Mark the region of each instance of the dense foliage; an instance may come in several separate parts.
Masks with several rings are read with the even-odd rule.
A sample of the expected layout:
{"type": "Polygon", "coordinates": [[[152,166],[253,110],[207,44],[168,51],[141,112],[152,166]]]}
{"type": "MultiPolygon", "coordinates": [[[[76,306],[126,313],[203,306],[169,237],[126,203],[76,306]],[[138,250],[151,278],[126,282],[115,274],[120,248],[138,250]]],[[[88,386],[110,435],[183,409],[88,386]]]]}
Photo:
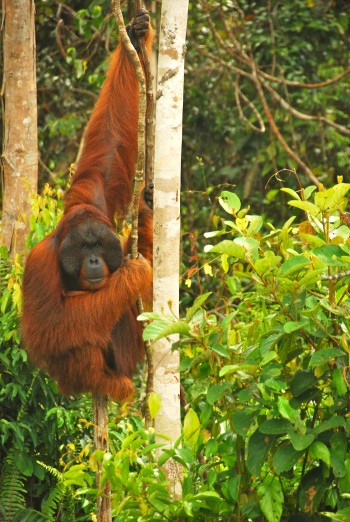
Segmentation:
{"type": "MultiPolygon", "coordinates": [[[[142,403],[137,402],[126,408],[111,411],[110,452],[94,451],[92,446],[89,401],[83,398],[69,403],[56,395],[54,383],[28,366],[25,352],[19,347],[17,314],[20,301],[21,264],[17,260],[11,264],[1,298],[2,422],[3,459],[1,505],[10,520],[55,520],[59,511],[60,520],[90,520],[95,498],[94,473],[98,462],[102,462],[105,476],[111,482],[115,520],[245,520],[277,522],[297,513],[322,514],[334,520],[345,521],[350,517],[349,374],[349,323],[350,239],[349,216],[345,212],[350,184],[340,183],[329,189],[318,191],[312,186],[296,191],[284,188],[294,212],[281,227],[275,227],[271,221],[242,208],[238,195],[224,190],[219,201],[221,210],[215,217],[216,229],[206,234],[207,239],[225,238],[206,247],[205,262],[200,270],[221,289],[220,293],[205,292],[188,308],[184,319],[147,314],[152,321],[145,331],[145,338],[152,339],[180,332],[181,370],[184,393],[183,409],[184,421],[182,439],[174,449],[157,454],[155,450],[162,445],[151,430],[144,430],[139,412],[142,403]],[[183,497],[177,501],[171,500],[161,466],[170,457],[181,463],[184,471],[183,497]]],[[[41,238],[41,223],[51,217],[45,226],[52,226],[57,216],[56,204],[49,193],[34,203],[36,217],[32,220],[33,242],[41,238]]]]}

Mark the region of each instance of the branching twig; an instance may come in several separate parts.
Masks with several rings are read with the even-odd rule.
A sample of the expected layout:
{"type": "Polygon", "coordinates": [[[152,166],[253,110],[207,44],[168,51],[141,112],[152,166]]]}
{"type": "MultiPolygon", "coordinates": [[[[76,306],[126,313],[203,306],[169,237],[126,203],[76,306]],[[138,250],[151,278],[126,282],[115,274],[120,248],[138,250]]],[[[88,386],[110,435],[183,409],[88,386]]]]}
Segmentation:
{"type": "Polygon", "coordinates": [[[310,121],[318,121],[323,123],[336,129],[340,133],[345,135],[350,136],[350,129],[344,126],[332,121],[328,119],[323,116],[312,115],[303,113],[299,111],[293,107],[268,84],[261,76],[261,71],[259,71],[260,80],[266,89],[279,104],[283,109],[287,111],[295,117],[301,120],[310,121]]]}

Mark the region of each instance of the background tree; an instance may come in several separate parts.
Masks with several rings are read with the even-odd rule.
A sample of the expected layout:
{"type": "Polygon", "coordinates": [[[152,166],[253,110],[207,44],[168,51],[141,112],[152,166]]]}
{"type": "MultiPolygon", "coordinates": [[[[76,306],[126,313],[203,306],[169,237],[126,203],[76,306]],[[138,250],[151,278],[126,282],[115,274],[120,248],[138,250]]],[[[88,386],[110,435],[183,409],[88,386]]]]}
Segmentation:
{"type": "Polygon", "coordinates": [[[37,189],[38,171],[37,108],[36,85],[36,74],[35,19],[35,9],[33,0],[22,0],[8,1],[4,0],[3,4],[4,36],[4,52],[3,85],[2,89],[4,113],[4,136],[2,157],[3,181],[2,243],[12,252],[23,251],[28,230],[30,210],[30,195],[35,193],[37,189]]]}

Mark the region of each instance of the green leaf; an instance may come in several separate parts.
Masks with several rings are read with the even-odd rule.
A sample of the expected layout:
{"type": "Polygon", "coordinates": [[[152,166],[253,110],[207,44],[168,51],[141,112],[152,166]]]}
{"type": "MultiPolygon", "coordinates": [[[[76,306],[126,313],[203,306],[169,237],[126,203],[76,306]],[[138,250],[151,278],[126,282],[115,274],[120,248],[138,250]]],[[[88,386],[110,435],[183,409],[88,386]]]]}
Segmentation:
{"type": "Polygon", "coordinates": [[[207,402],[211,405],[212,405],[223,397],[227,391],[232,386],[228,383],[221,383],[219,384],[215,384],[210,386],[207,393],[207,402]]]}
{"type": "Polygon", "coordinates": [[[192,307],[188,308],[186,314],[186,319],[189,323],[197,311],[201,308],[204,303],[212,293],[213,292],[209,292],[201,295],[197,298],[196,299],[192,307]]]}
{"type": "Polygon", "coordinates": [[[201,427],[199,419],[196,413],[193,409],[190,409],[186,415],[184,421],[184,437],[186,442],[191,445],[195,445],[199,437],[200,431],[200,427],[201,427]]]}
{"type": "Polygon", "coordinates": [[[264,357],[266,353],[270,351],[271,349],[273,350],[277,342],[282,338],[283,334],[283,332],[277,332],[264,339],[262,339],[260,346],[260,352],[263,357],[264,357]]]}
{"type": "Polygon", "coordinates": [[[309,449],[309,453],[310,457],[318,460],[322,460],[327,466],[328,467],[330,467],[330,454],[329,450],[326,445],[322,442],[317,440],[312,443],[309,449]]]}
{"type": "Polygon", "coordinates": [[[345,419],[342,417],[337,415],[333,415],[328,419],[322,422],[314,427],[313,432],[316,436],[317,435],[326,431],[327,431],[341,427],[345,427],[345,419]]]}
{"type": "Polygon", "coordinates": [[[314,435],[312,434],[301,434],[291,429],[288,433],[289,436],[293,446],[296,451],[302,451],[309,447],[313,442],[314,440],[314,435]]]}
{"type": "Polygon", "coordinates": [[[300,272],[301,270],[309,265],[310,265],[310,260],[304,256],[303,255],[299,255],[293,257],[289,259],[281,266],[280,270],[280,274],[284,277],[288,276],[296,272],[300,272]]]}
{"type": "Polygon", "coordinates": [[[344,262],[341,260],[341,256],[344,255],[344,251],[337,245],[328,244],[323,246],[319,247],[313,249],[313,253],[322,261],[328,266],[344,266],[344,262]]]}
{"type": "Polygon", "coordinates": [[[344,197],[350,189],[350,183],[340,183],[327,190],[322,191],[315,194],[315,204],[323,211],[344,210],[346,206],[347,201],[344,197]]]}
{"type": "Polygon", "coordinates": [[[309,364],[310,368],[321,365],[329,363],[332,359],[343,356],[344,354],[340,349],[334,348],[322,348],[313,354],[312,356],[309,364]]]}
{"type": "Polygon", "coordinates": [[[214,246],[207,246],[205,249],[206,252],[215,253],[226,254],[229,256],[240,259],[245,260],[246,256],[246,253],[244,248],[233,241],[229,240],[224,240],[214,246]]]}
{"type": "Polygon", "coordinates": [[[300,417],[300,412],[292,407],[289,402],[285,397],[280,396],[278,399],[278,410],[282,417],[289,420],[303,435],[306,431],[306,428],[300,417]]]}
{"type": "Polygon", "coordinates": [[[280,446],[275,453],[273,459],[273,463],[276,473],[279,475],[290,470],[297,464],[298,460],[303,453],[295,450],[291,443],[285,443],[280,446]]]}
{"type": "Polygon", "coordinates": [[[237,502],[239,493],[240,479],[240,475],[236,475],[235,477],[231,478],[228,485],[228,489],[230,494],[230,496],[233,501],[233,502],[237,502]]]}
{"type": "Polygon", "coordinates": [[[158,393],[154,392],[152,392],[149,397],[148,405],[152,420],[153,419],[154,419],[159,411],[161,407],[161,397],[158,393]]]}
{"type": "Polygon", "coordinates": [[[259,241],[253,238],[247,237],[238,237],[233,241],[237,244],[241,246],[245,249],[246,253],[246,257],[252,258],[253,262],[254,262],[258,259],[259,249],[259,241]]]}
{"type": "Polygon", "coordinates": [[[260,498],[260,507],[268,522],[279,522],[282,514],[282,510],[284,499],[282,488],[279,480],[275,477],[268,475],[264,480],[262,484],[258,488],[258,494],[260,498]]]}
{"type": "Polygon", "coordinates": [[[316,383],[316,379],[313,372],[304,370],[298,370],[293,377],[290,384],[290,390],[294,397],[298,397],[311,387],[316,383]]]}
{"type": "Polygon", "coordinates": [[[247,467],[251,474],[259,476],[262,467],[266,459],[268,451],[275,439],[275,436],[269,436],[260,432],[259,430],[256,430],[249,439],[248,444],[247,453],[247,462],[246,460],[247,467]]]}
{"type": "Polygon", "coordinates": [[[219,494],[214,491],[204,491],[197,494],[192,497],[194,499],[214,499],[221,500],[221,498],[219,494]]]}
{"type": "Polygon", "coordinates": [[[348,386],[341,368],[337,368],[333,370],[332,375],[332,382],[339,396],[344,396],[348,391],[348,386]]]}
{"type": "Polygon", "coordinates": [[[277,434],[275,435],[283,434],[287,433],[290,428],[291,428],[291,424],[287,420],[281,419],[269,419],[265,421],[259,426],[259,428],[260,432],[266,434],[277,434]]]}
{"type": "Polygon", "coordinates": [[[239,410],[233,414],[233,422],[234,428],[237,433],[243,437],[245,437],[251,424],[252,420],[253,413],[248,414],[247,412],[243,410],[239,410]]]}
{"type": "Polygon", "coordinates": [[[166,320],[162,321],[155,321],[147,325],[143,333],[143,340],[151,340],[154,342],[164,337],[174,334],[189,335],[190,333],[190,328],[188,324],[184,321],[175,321],[170,323],[166,320]]]}
{"type": "Polygon", "coordinates": [[[220,196],[219,199],[219,203],[224,210],[228,213],[231,214],[235,214],[239,211],[241,207],[241,203],[240,200],[237,195],[231,192],[227,191],[223,191],[220,196]]]}
{"type": "Polygon", "coordinates": [[[292,321],[286,322],[283,326],[284,331],[287,333],[291,333],[305,327],[306,324],[308,324],[308,320],[303,320],[305,321],[292,321]]]}
{"type": "Polygon", "coordinates": [[[320,210],[317,206],[312,203],[308,201],[299,201],[293,200],[288,202],[289,205],[300,209],[310,214],[311,216],[315,217],[319,215],[320,215],[320,210]]]}
{"type": "Polygon", "coordinates": [[[220,378],[221,377],[227,375],[233,374],[238,372],[238,371],[250,373],[254,373],[256,371],[257,367],[256,365],[248,364],[235,364],[233,365],[226,365],[222,367],[219,373],[220,378]]]}
{"type": "Polygon", "coordinates": [[[332,448],[330,450],[331,464],[335,477],[340,478],[341,478],[345,477],[346,473],[346,468],[344,460],[344,452],[339,452],[332,448]]]}
{"type": "Polygon", "coordinates": [[[31,477],[33,473],[33,469],[34,469],[32,458],[26,453],[22,452],[18,452],[15,461],[16,465],[21,472],[22,473],[26,476],[31,477]]]}
{"type": "Polygon", "coordinates": [[[300,202],[301,199],[297,192],[294,191],[294,190],[287,187],[284,187],[280,189],[280,190],[288,194],[297,200],[299,200],[300,202]]]}
{"type": "Polygon", "coordinates": [[[304,199],[307,200],[317,188],[315,185],[311,185],[311,186],[306,187],[304,191],[304,199]]]}

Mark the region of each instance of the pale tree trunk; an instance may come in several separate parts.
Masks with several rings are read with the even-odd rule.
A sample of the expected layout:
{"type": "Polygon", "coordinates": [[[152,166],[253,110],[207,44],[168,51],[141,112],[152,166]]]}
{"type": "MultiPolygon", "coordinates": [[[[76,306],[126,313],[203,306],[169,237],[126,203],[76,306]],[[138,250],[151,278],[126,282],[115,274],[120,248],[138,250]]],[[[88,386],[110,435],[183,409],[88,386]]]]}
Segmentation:
{"type": "MultiPolygon", "coordinates": [[[[154,312],[179,314],[180,190],[183,96],[185,42],[188,8],[188,0],[162,0],[162,6],[157,78],[155,161],[154,181],[155,185],[154,204],[154,312]]],[[[181,435],[180,398],[179,353],[172,350],[172,341],[164,339],[156,343],[153,350],[155,374],[154,379],[154,391],[161,396],[161,408],[155,419],[155,428],[156,432],[168,435],[172,443],[181,435]]],[[[180,483],[181,473],[175,462],[167,461],[165,469],[175,496],[181,493],[180,483]]]]}
{"type": "Polygon", "coordinates": [[[9,248],[11,253],[23,251],[28,228],[30,213],[30,195],[37,191],[38,167],[37,111],[35,40],[35,9],[33,0],[2,0],[3,17],[5,21],[4,38],[4,69],[2,93],[4,110],[4,137],[2,159],[3,197],[2,232],[1,243],[9,248]]]}

